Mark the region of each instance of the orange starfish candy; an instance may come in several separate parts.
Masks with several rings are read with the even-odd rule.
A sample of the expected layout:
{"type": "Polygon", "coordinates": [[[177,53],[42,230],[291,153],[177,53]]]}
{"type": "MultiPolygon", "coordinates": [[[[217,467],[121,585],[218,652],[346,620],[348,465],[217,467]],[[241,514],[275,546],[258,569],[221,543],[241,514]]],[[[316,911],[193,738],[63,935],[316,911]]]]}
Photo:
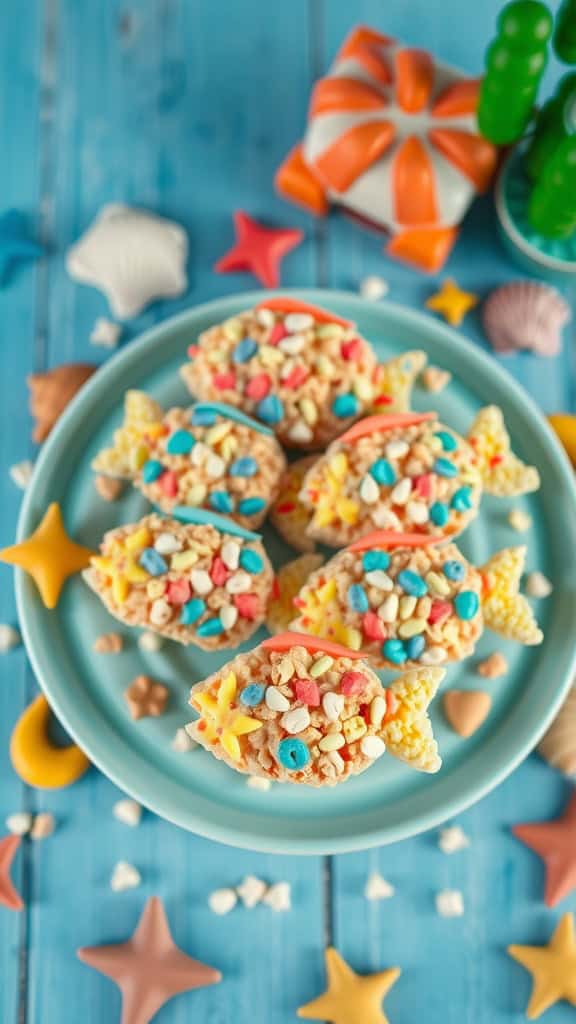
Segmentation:
{"type": "Polygon", "coordinates": [[[266,288],[276,288],[279,283],[279,265],[284,256],[301,242],[304,236],[300,229],[273,229],[264,227],[241,210],[234,213],[234,222],[237,239],[236,243],[215,265],[214,269],[219,273],[242,271],[251,272],[266,288]]]}
{"type": "Polygon", "coordinates": [[[24,541],[0,551],[0,560],[23,569],[34,579],[44,605],[50,610],[56,607],[62,587],[68,577],[87,567],[94,552],[74,542],[68,535],[65,529],[59,504],[53,501],[48,508],[41,522],[33,534],[24,541]]]}
{"type": "Polygon", "coordinates": [[[545,903],[549,906],[554,906],[576,888],[576,791],[574,791],[563,815],[559,818],[549,822],[515,825],[512,830],[517,838],[541,857],[544,862],[546,870],[545,903]]]}
{"type": "Polygon", "coordinates": [[[466,315],[479,301],[478,296],[460,289],[456,282],[451,279],[445,279],[439,291],[428,298],[425,303],[426,307],[441,314],[451,325],[456,327],[460,326],[466,315]]]}
{"type": "Polygon", "coordinates": [[[0,906],[4,906],[12,910],[19,911],[23,909],[24,905],[22,900],[15,888],[12,882],[9,874],[12,862],[20,844],[20,837],[15,835],[10,835],[0,840],[0,906]]]}

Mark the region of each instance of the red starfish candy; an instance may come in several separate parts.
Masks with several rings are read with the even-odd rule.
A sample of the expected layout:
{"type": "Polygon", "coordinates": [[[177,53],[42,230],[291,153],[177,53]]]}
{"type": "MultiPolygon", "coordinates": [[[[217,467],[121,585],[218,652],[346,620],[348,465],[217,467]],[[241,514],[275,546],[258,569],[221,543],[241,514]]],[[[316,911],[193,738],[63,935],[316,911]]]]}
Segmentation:
{"type": "Polygon", "coordinates": [[[20,837],[14,835],[0,839],[0,905],[4,906],[12,910],[19,911],[23,909],[24,904],[19,894],[16,890],[12,882],[9,874],[12,862],[20,844],[20,837]]]}
{"type": "Polygon", "coordinates": [[[545,902],[548,906],[554,906],[569,894],[576,886],[576,790],[561,817],[549,822],[516,825],[512,830],[515,836],[542,858],[546,869],[545,902]]]}
{"type": "Polygon", "coordinates": [[[77,952],[80,960],[115,981],[123,996],[121,1024],[147,1024],[168,1000],[180,993],[219,982],[221,978],[220,972],[188,956],[174,944],[162,903],[158,897],[152,897],[147,902],[136,929],[131,938],[124,943],[82,948],[77,952]]]}
{"type": "Polygon", "coordinates": [[[241,210],[233,213],[237,241],[235,245],[216,263],[214,268],[217,273],[224,273],[238,271],[249,271],[267,288],[276,288],[279,283],[279,266],[284,256],[302,241],[304,234],[300,229],[273,229],[264,227],[241,210]]]}

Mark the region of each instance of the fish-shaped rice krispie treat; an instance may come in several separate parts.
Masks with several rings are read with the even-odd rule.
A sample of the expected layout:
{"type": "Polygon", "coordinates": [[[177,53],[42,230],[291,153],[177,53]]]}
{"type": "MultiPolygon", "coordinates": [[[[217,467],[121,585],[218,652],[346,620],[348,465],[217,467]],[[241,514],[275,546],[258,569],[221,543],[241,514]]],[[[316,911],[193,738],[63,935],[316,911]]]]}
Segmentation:
{"type": "Polygon", "coordinates": [[[183,509],[179,514],[188,517],[188,523],[152,514],[135,523],[115,528],[104,535],[99,555],[92,558],[90,567],[84,572],[85,580],[115,618],[128,625],[141,627],[184,644],[192,644],[209,651],[235,647],[251,636],[264,620],[273,581],[273,572],[259,536],[244,530],[235,523],[204,511],[183,509]]]}
{"type": "Polygon", "coordinates": [[[222,400],[263,421],[286,447],[308,451],[321,450],[357,418],[371,410],[376,402],[384,403],[389,408],[408,407],[411,388],[422,361],[416,358],[414,364],[407,365],[407,354],[380,368],[369,342],[359,336],[354,324],[330,312],[288,297],[271,297],[255,307],[207,330],[188,350],[190,361],[181,370],[186,385],[194,396],[203,401],[222,400]]]}
{"type": "Polygon", "coordinates": [[[386,688],[359,655],[339,645],[298,634],[286,633],[268,639],[249,653],[239,655],[207,679],[192,688],[190,703],[201,717],[186,728],[192,738],[233,769],[272,780],[319,786],[332,786],[366,770],[386,752],[423,772],[437,772],[441,763],[427,711],[445,672],[439,668],[422,668],[399,677],[386,688]]]}
{"type": "MultiPolygon", "coordinates": [[[[330,445],[327,451],[304,474],[299,500],[308,519],[304,536],[337,547],[347,545],[375,528],[420,533],[446,538],[459,535],[477,514],[483,491],[499,495],[519,495],[539,488],[539,475],[535,468],[527,466],[513,455],[500,410],[489,406],[480,412],[467,440],[442,423],[435,413],[404,413],[369,417],[361,420],[330,445]]],[[[275,505],[275,523],[279,520],[277,508],[282,502],[281,495],[275,505]]],[[[300,525],[304,514],[299,508],[300,525]]]]}
{"type": "Polygon", "coordinates": [[[272,431],[234,408],[220,403],[200,404],[188,409],[173,407],[166,412],[144,392],[133,390],[126,393],[123,425],[115,432],[113,447],[100,451],[91,465],[97,473],[129,480],[154,504],[168,514],[178,505],[207,508],[228,516],[249,529],[257,528],[264,519],[271,503],[276,497],[286,463],[284,455],[272,431]]]}
{"type": "Polygon", "coordinates": [[[495,554],[480,570],[468,562],[454,543],[438,545],[434,537],[377,531],[341,551],[311,574],[294,601],[296,614],[289,628],[342,643],[360,652],[377,668],[430,666],[459,661],[472,654],[485,626],[505,637],[527,645],[538,645],[544,639],[528,603],[519,590],[525,559],[525,547],[508,548],[495,554]]]}

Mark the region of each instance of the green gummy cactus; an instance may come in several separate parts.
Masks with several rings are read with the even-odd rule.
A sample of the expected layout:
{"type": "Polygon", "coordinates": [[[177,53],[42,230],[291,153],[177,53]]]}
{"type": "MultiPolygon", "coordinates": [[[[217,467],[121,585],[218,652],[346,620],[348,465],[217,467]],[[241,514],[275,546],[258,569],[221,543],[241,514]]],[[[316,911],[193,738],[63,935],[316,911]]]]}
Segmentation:
{"type": "Polygon", "coordinates": [[[569,237],[576,229],[576,134],[565,136],[557,145],[545,164],[532,191],[528,209],[528,218],[533,228],[540,234],[547,238],[561,239],[569,237]]]}
{"type": "Polygon", "coordinates": [[[538,115],[534,135],[526,152],[526,168],[529,175],[533,180],[537,179],[559,143],[563,138],[576,132],[576,71],[565,75],[559,82],[554,96],[545,103],[538,115]]]}
{"type": "Polygon", "coordinates": [[[576,0],[564,0],[557,13],[553,41],[554,50],[559,59],[568,64],[576,64],[576,0]]]}
{"type": "Polygon", "coordinates": [[[490,141],[500,145],[515,142],[521,137],[531,118],[538,87],[547,62],[547,46],[553,27],[552,15],[546,6],[538,0],[514,0],[503,8],[497,22],[498,33],[488,49],[485,57],[486,73],[481,87],[478,111],[478,123],[482,135],[490,141]]]}

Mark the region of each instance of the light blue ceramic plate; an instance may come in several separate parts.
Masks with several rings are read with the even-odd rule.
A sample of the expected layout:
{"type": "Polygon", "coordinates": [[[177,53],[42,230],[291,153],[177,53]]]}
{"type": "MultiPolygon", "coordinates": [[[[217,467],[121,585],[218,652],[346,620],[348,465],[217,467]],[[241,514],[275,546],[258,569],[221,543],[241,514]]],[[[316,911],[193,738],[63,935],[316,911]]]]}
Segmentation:
{"type": "MultiPolygon", "coordinates": [[[[544,482],[540,494],[512,502],[531,514],[534,526],[522,538],[506,524],[511,502],[485,498],[481,514],[462,540],[464,555],[479,565],[501,546],[527,542],[529,569],[541,569],[554,581],[554,593],[536,609],[547,636],[541,648],[525,649],[485,635],[472,662],[449,670],[446,686],[488,689],[494,701],[485,726],[465,742],[447,728],[438,699],[432,717],[445,765],[435,777],[414,772],[386,756],[361,777],[333,789],[311,790],[295,786],[277,786],[265,794],[248,788],[245,779],[200,750],[180,755],[170,748],[175,730],[189,720],[187,697],[190,686],[227,661],[226,655],[210,655],[167,642],[157,655],[142,654],[133,633],[118,657],[93,654],[93,639],[117,626],[79,577],[69,582],[56,611],[45,610],[29,578],[18,572],[17,589],[21,625],[34,669],[57,715],[99,768],[127,792],[159,814],[185,828],[221,841],[259,850],[300,853],[348,851],[394,841],[432,827],[470,805],[504,778],[530,751],[558,707],[568,685],[575,655],[576,497],[571,470],[551,431],[524,391],[495,362],[442,323],[390,303],[370,304],[344,293],[307,291],[305,297],[355,321],[383,360],[413,346],[424,348],[433,364],[450,369],[455,378],[438,397],[417,390],[414,405],[421,410],[434,405],[448,424],[465,433],[480,405],[495,402],[503,408],[518,453],[538,466],[544,482]],[[133,722],[127,713],[122,690],[142,671],[170,685],[170,708],[164,717],[133,722]],[[503,650],[511,664],[506,678],[486,683],[474,671],[474,663],[495,649],[503,650]]],[[[166,406],[190,401],[177,375],[188,345],[199,332],[263,298],[261,294],[247,294],[201,306],[158,326],[115,356],[91,379],[67,411],[43,449],[19,519],[20,538],[32,532],[50,500],[61,502],[69,531],[81,542],[94,548],[105,529],[139,518],[148,508],[143,498],[129,490],[119,503],[106,504],[95,493],[89,462],[120,423],[123,395],[129,386],[145,389],[166,406]]],[[[290,550],[268,529],[264,537],[274,559],[288,558],[290,550]]]]}

